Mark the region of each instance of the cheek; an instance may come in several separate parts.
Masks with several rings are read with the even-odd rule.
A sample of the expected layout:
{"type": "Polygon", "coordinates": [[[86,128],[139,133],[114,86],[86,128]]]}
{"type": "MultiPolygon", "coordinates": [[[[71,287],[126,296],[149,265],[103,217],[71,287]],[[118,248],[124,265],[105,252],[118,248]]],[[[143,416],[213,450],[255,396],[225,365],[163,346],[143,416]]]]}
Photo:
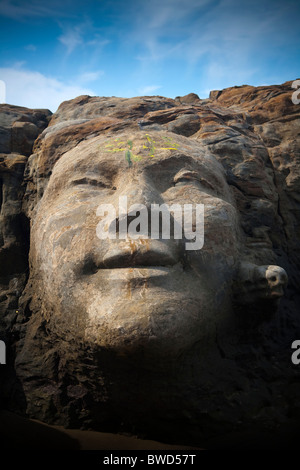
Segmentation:
{"type": "Polygon", "coordinates": [[[184,204],[192,204],[203,203],[203,199],[207,198],[207,194],[200,192],[198,188],[195,185],[189,184],[187,185],[177,186],[169,188],[168,190],[162,193],[162,197],[166,203],[173,204],[171,203],[184,204]]]}
{"type": "Polygon", "coordinates": [[[74,201],[73,205],[69,204],[67,199],[64,204],[54,204],[49,207],[41,206],[32,226],[31,241],[31,259],[34,266],[54,277],[56,273],[64,270],[67,263],[81,259],[84,255],[87,246],[90,245],[96,234],[96,228],[97,222],[96,215],[97,201],[74,201]]]}
{"type": "Polygon", "coordinates": [[[206,201],[223,200],[222,198],[225,197],[226,198],[224,191],[216,191],[203,184],[196,182],[191,182],[187,184],[178,184],[169,188],[169,189],[162,193],[162,196],[165,201],[171,203],[189,204],[206,203],[206,201]]]}
{"type": "Polygon", "coordinates": [[[208,280],[213,287],[219,292],[221,285],[226,291],[226,286],[230,284],[232,277],[234,273],[236,264],[239,258],[240,244],[239,223],[235,208],[231,205],[223,201],[215,199],[212,204],[205,204],[204,227],[204,243],[201,250],[193,252],[187,253],[187,262],[198,275],[208,280]]]}
{"type": "Polygon", "coordinates": [[[203,248],[207,250],[213,250],[217,252],[227,254],[227,255],[237,252],[239,245],[239,222],[235,208],[230,204],[220,200],[216,200],[214,204],[205,204],[204,227],[204,236],[205,240],[203,248]]]}

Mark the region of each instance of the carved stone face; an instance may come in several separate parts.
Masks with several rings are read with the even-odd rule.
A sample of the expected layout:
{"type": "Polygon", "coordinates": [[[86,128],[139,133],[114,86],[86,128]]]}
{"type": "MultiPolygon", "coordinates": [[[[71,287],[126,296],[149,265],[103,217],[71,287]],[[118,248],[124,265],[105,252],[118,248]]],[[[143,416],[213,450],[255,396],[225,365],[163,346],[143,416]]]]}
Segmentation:
{"type": "Polygon", "coordinates": [[[230,297],[232,280],[239,256],[239,221],[221,165],[197,143],[180,136],[168,140],[168,134],[152,132],[150,136],[142,133],[120,135],[118,140],[99,137],[84,142],[63,156],[55,166],[45,193],[38,207],[32,224],[31,261],[43,300],[40,310],[49,323],[49,327],[65,338],[73,334],[85,343],[115,350],[122,355],[139,349],[151,355],[162,354],[177,355],[197,342],[215,337],[215,328],[232,310],[230,297]],[[117,209],[120,196],[127,196],[129,206],[136,203],[150,208],[151,204],[204,204],[204,247],[200,250],[186,250],[184,239],[110,239],[100,240],[95,233],[100,219],[96,212],[100,204],[113,204],[117,209]]]}

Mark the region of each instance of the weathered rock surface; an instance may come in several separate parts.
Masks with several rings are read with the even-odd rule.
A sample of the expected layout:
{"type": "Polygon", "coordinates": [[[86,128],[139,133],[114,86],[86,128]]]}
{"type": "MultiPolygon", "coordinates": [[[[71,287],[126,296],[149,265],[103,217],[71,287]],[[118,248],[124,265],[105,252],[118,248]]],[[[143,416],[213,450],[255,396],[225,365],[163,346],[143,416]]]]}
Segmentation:
{"type": "MultiPolygon", "coordinates": [[[[25,286],[28,276],[29,226],[29,222],[22,208],[22,204],[25,188],[23,181],[24,177],[24,171],[28,158],[31,153],[34,142],[37,137],[48,124],[51,114],[49,110],[36,110],[3,104],[0,108],[0,336],[9,348],[11,340],[11,328],[17,316],[18,300],[25,286]]],[[[12,363],[2,372],[5,376],[1,385],[5,388],[5,394],[10,394],[13,380],[12,363]]]]}
{"type": "Polygon", "coordinates": [[[31,154],[33,143],[43,129],[48,125],[50,117],[52,113],[48,110],[34,109],[36,110],[3,104],[1,105],[0,122],[0,153],[18,153],[27,156],[31,154]]]}
{"type": "MultiPolygon", "coordinates": [[[[0,337],[8,341],[10,362],[2,391],[3,407],[27,411],[30,417],[50,423],[108,431],[128,431],[152,438],[202,446],[226,433],[266,433],[271,437],[299,421],[299,371],[291,361],[291,343],[300,337],[300,232],[299,123],[300,105],[293,105],[291,81],[282,85],[259,87],[242,86],[211,92],[210,99],[202,100],[194,94],[176,98],[146,97],[127,99],[82,96],[63,103],[48,123],[50,112],[0,105],[0,124],[0,186],[1,190],[0,249],[0,337]],[[113,310],[111,304],[123,290],[123,280],[108,284],[119,269],[110,269],[116,261],[104,255],[118,249],[110,244],[95,252],[96,209],[100,201],[115,201],[120,194],[132,194],[132,202],[178,201],[179,195],[198,202],[199,190],[204,204],[217,207],[228,221],[227,226],[211,211],[206,229],[207,236],[199,264],[187,259],[186,263],[205,276],[197,288],[193,277],[182,278],[178,271],[169,285],[158,285],[149,294],[134,274],[127,283],[126,300],[113,310]],[[149,326],[155,298],[158,305],[168,305],[149,326]],[[94,289],[97,270],[102,298],[90,305],[91,299],[97,299],[94,289]],[[193,182],[201,159],[200,186],[185,186],[193,182]],[[204,323],[192,323],[199,313],[194,305],[205,305],[200,316],[204,323]],[[28,273],[29,219],[32,226],[29,269],[28,273]],[[181,290],[190,294],[190,303],[184,303],[181,290]],[[86,325],[85,308],[94,320],[86,325]],[[109,312],[104,329],[99,318],[109,312]],[[182,181],[182,165],[190,172],[182,181]],[[140,342],[137,349],[130,349],[137,337],[140,342]],[[236,223],[238,236],[230,234],[236,223]],[[213,161],[213,156],[222,164],[220,168],[213,161]],[[173,177],[173,189],[166,186],[173,177]],[[178,346],[176,360],[171,357],[178,346]],[[207,297],[201,297],[204,285],[207,297]]],[[[159,265],[171,253],[154,248],[146,246],[128,249],[122,259],[128,269],[136,264],[159,265]]]]}

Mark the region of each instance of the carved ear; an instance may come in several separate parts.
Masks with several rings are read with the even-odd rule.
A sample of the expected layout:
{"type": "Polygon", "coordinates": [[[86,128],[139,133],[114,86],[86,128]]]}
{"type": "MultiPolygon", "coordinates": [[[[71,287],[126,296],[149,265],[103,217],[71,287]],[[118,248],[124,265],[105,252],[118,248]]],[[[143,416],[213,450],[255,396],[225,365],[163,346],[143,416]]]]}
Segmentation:
{"type": "Polygon", "coordinates": [[[247,262],[241,262],[237,275],[234,290],[234,300],[236,304],[245,306],[249,305],[254,306],[258,303],[263,303],[272,307],[277,307],[278,301],[284,294],[284,288],[288,282],[288,277],[284,269],[275,265],[264,265],[260,266],[247,262]]]}

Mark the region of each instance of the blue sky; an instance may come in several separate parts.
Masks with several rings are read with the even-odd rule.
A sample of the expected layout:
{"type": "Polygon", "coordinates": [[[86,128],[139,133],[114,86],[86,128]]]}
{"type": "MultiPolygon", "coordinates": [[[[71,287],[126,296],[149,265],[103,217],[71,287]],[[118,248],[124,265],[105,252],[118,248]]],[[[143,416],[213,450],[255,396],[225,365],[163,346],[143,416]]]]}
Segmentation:
{"type": "Polygon", "coordinates": [[[0,0],[0,79],[6,83],[6,103],[37,108],[48,108],[54,112],[62,101],[73,98],[81,94],[128,97],[142,95],[158,95],[173,97],[193,92],[204,98],[208,96],[210,90],[245,84],[258,85],[282,83],[288,80],[294,80],[300,76],[300,0],[248,0],[152,0],[148,2],[137,0],[85,0],[55,0],[44,2],[37,0],[0,0]]]}

